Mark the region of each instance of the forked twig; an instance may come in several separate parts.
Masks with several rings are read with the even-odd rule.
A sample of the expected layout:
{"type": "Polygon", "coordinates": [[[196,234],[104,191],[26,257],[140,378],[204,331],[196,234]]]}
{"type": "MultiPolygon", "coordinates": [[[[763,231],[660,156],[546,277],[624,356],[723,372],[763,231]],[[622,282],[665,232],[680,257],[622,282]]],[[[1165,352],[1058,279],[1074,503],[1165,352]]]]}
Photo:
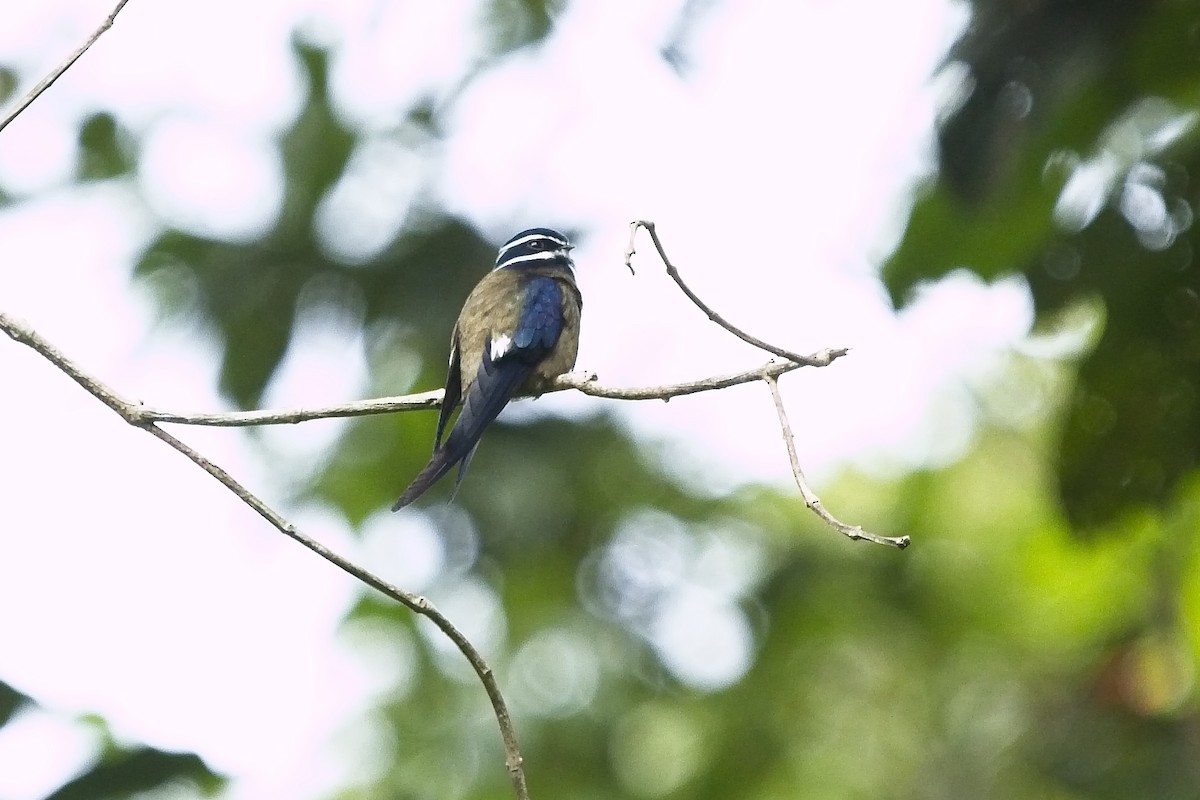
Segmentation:
{"type": "MultiPolygon", "coordinates": [[[[755,337],[730,323],[698,297],[683,280],[678,270],[668,257],[657,233],[655,222],[644,220],[636,220],[630,224],[630,237],[625,256],[625,265],[633,272],[632,258],[635,253],[635,239],[639,228],[644,228],[648,233],[668,274],[689,299],[714,322],[738,338],[758,348],[787,359],[794,365],[826,366],[833,358],[819,359],[819,356],[835,353],[839,356],[846,354],[849,349],[827,350],[813,356],[803,356],[773,345],[755,337]]],[[[807,483],[800,466],[794,439],[778,387],[778,377],[788,370],[772,370],[764,369],[755,376],[767,383],[773,396],[794,476],[807,507],[834,529],[852,539],[861,540],[903,548],[910,544],[909,536],[887,537],[866,531],[859,526],[848,525],[837,519],[825,509],[819,498],[807,483]]]]}
{"type": "MultiPolygon", "coordinates": [[[[133,426],[141,428],[178,451],[226,487],[271,524],[276,529],[354,577],[434,623],[451,640],[475,670],[488,695],[501,732],[509,775],[518,800],[529,800],[522,758],[510,713],[490,667],[469,640],[424,597],[405,592],[307,536],[223,469],[160,427],[161,422],[200,425],[245,426],[294,423],[315,419],[358,416],[438,407],[443,399],[441,390],[398,397],[377,399],[315,409],[188,414],[151,409],[127,400],[97,378],[82,369],[31,328],[0,311],[0,328],[13,340],[29,346],[133,426]]],[[[905,548],[910,538],[880,536],[838,521],[824,507],[803,476],[777,382],[779,376],[802,366],[826,366],[849,351],[844,348],[828,349],[806,356],[773,346],[732,325],[708,306],[688,287],[666,255],[653,222],[638,221],[631,224],[631,237],[625,260],[631,271],[637,228],[646,228],[669,274],[686,296],[715,323],[746,342],[788,361],[770,362],[755,370],[659,387],[617,388],[600,386],[593,376],[563,375],[549,391],[572,389],[594,396],[628,400],[661,399],[720,389],[757,380],[766,381],[773,396],[796,482],[807,506],[825,522],[848,537],[905,548]]],[[[47,78],[0,127],[12,119],[72,64],[110,25],[127,0],[122,0],[102,28],[58,71],[47,78]]]]}

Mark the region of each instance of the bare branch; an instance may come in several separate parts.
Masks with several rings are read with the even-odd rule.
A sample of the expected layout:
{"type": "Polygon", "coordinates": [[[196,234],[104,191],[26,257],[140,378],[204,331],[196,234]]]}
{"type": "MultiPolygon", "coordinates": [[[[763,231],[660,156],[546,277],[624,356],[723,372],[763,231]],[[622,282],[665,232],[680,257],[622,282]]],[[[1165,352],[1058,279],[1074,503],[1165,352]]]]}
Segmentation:
{"type": "Polygon", "coordinates": [[[420,615],[427,617],[450,639],[469,662],[486,690],[499,725],[506,753],[506,764],[518,800],[528,800],[528,792],[522,766],[523,761],[510,715],[491,668],[467,638],[425,597],[409,593],[391,584],[304,534],[219,466],[143,416],[140,406],[125,399],[105,384],[82,369],[30,327],[0,312],[0,328],[12,339],[31,348],[73,379],[91,394],[131,424],[148,432],[181,453],[227,488],[279,531],[362,582],[420,615]]]}
{"type": "MultiPolygon", "coordinates": [[[[162,422],[214,426],[246,426],[296,423],[314,419],[347,417],[440,407],[443,390],[396,397],[374,399],[315,409],[188,414],[151,409],[128,400],[85,371],[32,329],[0,311],[0,328],[12,339],[32,348],[134,427],[141,428],[181,453],[235,494],[276,529],[359,580],[433,622],[454,643],[471,664],[490,698],[504,744],[508,771],[518,800],[529,800],[522,759],[511,717],[490,667],[463,634],[425,598],[401,590],[308,537],[220,467],[157,425],[162,422]]],[[[635,235],[640,226],[647,230],[670,276],[687,296],[717,324],[748,343],[788,360],[783,362],[771,361],[756,370],[655,387],[619,388],[599,386],[594,375],[569,374],[559,377],[549,391],[576,390],[595,397],[628,400],[668,400],[674,397],[725,388],[757,380],[766,381],[773,396],[796,482],[808,507],[831,526],[848,537],[904,548],[909,544],[909,537],[883,537],[843,523],[827,512],[803,476],[777,382],[779,376],[803,366],[826,366],[849,351],[845,348],[827,349],[805,357],[761,341],[725,321],[688,287],[668,259],[652,222],[638,221],[631,224],[631,238],[625,261],[631,270],[635,235]]],[[[105,31],[127,0],[122,0],[105,24],[79,52],[24,103],[23,109],[105,31]]]]}
{"type": "MultiPolygon", "coordinates": [[[[636,220],[630,224],[630,240],[625,256],[625,264],[632,271],[632,258],[635,253],[635,240],[638,229],[643,228],[648,232],[668,274],[690,300],[714,322],[743,341],[767,352],[805,366],[825,366],[813,357],[801,355],[770,344],[751,335],[731,324],[698,297],[683,280],[678,270],[668,258],[657,232],[655,222],[643,220],[636,220]]],[[[848,353],[848,349],[841,349],[840,354],[848,353]]]]}
{"type": "Polygon", "coordinates": [[[795,480],[807,507],[833,528],[849,538],[856,540],[864,540],[879,544],[890,545],[904,550],[910,543],[909,536],[893,537],[883,536],[869,532],[857,525],[851,526],[837,519],[825,509],[819,498],[807,483],[800,466],[793,435],[778,387],[777,377],[765,372],[761,377],[769,386],[774,402],[795,480]]]}
{"type": "MultiPolygon", "coordinates": [[[[154,409],[138,405],[127,408],[123,414],[133,424],[166,422],[192,425],[238,427],[297,423],[319,419],[352,417],[437,408],[442,404],[443,389],[408,395],[371,399],[311,409],[259,410],[241,412],[189,413],[154,409]]],[[[573,389],[594,397],[624,400],[669,400],[675,397],[726,388],[762,379],[764,374],[780,375],[806,365],[825,366],[847,353],[846,349],[828,349],[807,357],[807,364],[772,361],[758,368],[738,373],[710,377],[694,381],[651,387],[620,388],[603,386],[597,383],[594,375],[568,374],[558,377],[547,393],[573,389]]]]}
{"type": "Polygon", "coordinates": [[[675,397],[727,388],[761,379],[765,373],[776,377],[804,366],[824,367],[850,352],[845,347],[823,350],[805,357],[801,361],[791,360],[782,362],[770,361],[761,367],[743,372],[711,377],[694,381],[653,387],[631,388],[604,387],[595,383],[592,379],[572,374],[559,377],[550,391],[573,389],[594,397],[623,400],[659,400],[668,401],[675,397]]]}
{"type": "Polygon", "coordinates": [[[82,45],[57,67],[47,75],[28,93],[21,99],[10,113],[0,120],[0,132],[6,127],[73,65],[114,23],[117,16],[129,0],[119,0],[113,10],[105,20],[82,45]]]}
{"type": "Polygon", "coordinates": [[[163,422],[203,426],[244,427],[283,424],[291,424],[320,419],[356,417],[397,412],[440,408],[444,390],[438,389],[416,394],[363,400],[331,406],[308,409],[258,410],[238,412],[204,412],[194,413],[178,412],[141,407],[137,413],[141,419],[150,422],[163,422]]]}

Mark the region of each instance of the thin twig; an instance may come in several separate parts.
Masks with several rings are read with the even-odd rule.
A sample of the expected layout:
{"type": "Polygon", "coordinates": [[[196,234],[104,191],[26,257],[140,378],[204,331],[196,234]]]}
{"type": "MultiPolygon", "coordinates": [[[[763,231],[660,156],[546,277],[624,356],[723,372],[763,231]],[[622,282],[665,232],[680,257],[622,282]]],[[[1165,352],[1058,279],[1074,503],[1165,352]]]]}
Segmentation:
{"type": "Polygon", "coordinates": [[[715,376],[693,381],[651,387],[625,388],[601,386],[588,377],[571,374],[564,375],[557,379],[550,391],[573,389],[594,397],[623,400],[660,400],[667,401],[675,397],[728,388],[760,379],[765,372],[777,376],[805,366],[822,367],[827,366],[850,351],[846,348],[830,348],[804,357],[799,361],[794,359],[782,362],[770,361],[759,368],[738,373],[715,376]]]}
{"type": "Polygon", "coordinates": [[[138,412],[139,418],[151,422],[162,422],[202,426],[243,427],[297,423],[321,419],[354,417],[414,410],[440,408],[444,390],[438,389],[416,394],[363,400],[331,406],[307,409],[261,410],[234,412],[210,412],[188,413],[141,407],[138,412]]]}
{"type": "Polygon", "coordinates": [[[86,41],[55,69],[47,75],[17,103],[13,110],[0,121],[0,132],[6,127],[73,65],[114,23],[117,16],[129,0],[119,0],[113,10],[105,20],[91,35],[86,41]]]}
{"type": "MultiPolygon", "coordinates": [[[[191,413],[162,410],[139,406],[129,409],[130,421],[136,424],[163,422],[192,425],[238,427],[297,423],[319,419],[352,417],[436,408],[440,407],[444,391],[439,389],[415,394],[364,400],[330,406],[307,409],[261,410],[239,412],[191,413]]],[[[669,400],[676,397],[730,387],[759,380],[766,372],[777,376],[806,365],[789,361],[779,362],[772,361],[756,369],[663,386],[626,388],[602,386],[596,382],[595,376],[571,373],[558,377],[546,394],[572,389],[594,397],[625,400],[669,400]]],[[[826,365],[849,352],[844,349],[828,349],[808,356],[808,365],[826,365]]]]}
{"type": "Polygon", "coordinates": [[[890,545],[904,550],[910,543],[909,536],[893,537],[882,536],[865,530],[859,526],[846,524],[837,519],[825,509],[819,498],[808,484],[800,466],[793,434],[778,386],[777,377],[768,373],[763,373],[761,377],[767,384],[771,391],[795,480],[807,507],[829,525],[844,535],[855,540],[864,540],[879,544],[890,545]]]}
{"type": "MultiPolygon", "coordinates": [[[[648,232],[668,274],[690,300],[714,322],[743,341],[767,352],[805,366],[822,366],[826,364],[814,362],[810,356],[806,356],[775,346],[749,334],[730,323],[698,297],[683,280],[678,270],[669,259],[658,235],[655,223],[647,220],[636,220],[630,224],[630,237],[625,256],[625,264],[632,271],[632,258],[635,253],[635,240],[638,229],[643,228],[648,232]]],[[[844,348],[841,353],[849,352],[844,348]]]]}
{"type": "Polygon", "coordinates": [[[902,549],[910,544],[909,536],[887,537],[866,531],[859,526],[852,526],[838,520],[824,508],[819,498],[807,483],[800,466],[794,439],[778,387],[778,376],[800,365],[813,366],[825,366],[834,358],[847,354],[848,349],[826,350],[812,356],[804,356],[767,343],[731,324],[709,306],[690,289],[668,257],[657,233],[655,222],[635,219],[630,225],[630,239],[625,255],[625,265],[633,272],[632,259],[636,252],[635,242],[638,229],[643,228],[647,231],[668,274],[689,299],[715,323],[747,343],[788,360],[788,369],[778,370],[770,364],[752,377],[766,381],[773,396],[795,479],[807,507],[829,525],[849,538],[894,546],[902,549]]]}
{"type": "Polygon", "coordinates": [[[523,762],[509,711],[490,667],[475,647],[428,599],[402,590],[307,536],[219,466],[143,416],[141,406],[125,399],[101,381],[86,372],[30,327],[0,312],[0,328],[12,339],[33,349],[132,425],[146,431],[181,453],[227,488],[279,531],[362,582],[420,615],[427,617],[450,639],[469,662],[484,686],[499,724],[506,755],[506,764],[518,800],[528,800],[528,791],[522,766],[523,762]]]}

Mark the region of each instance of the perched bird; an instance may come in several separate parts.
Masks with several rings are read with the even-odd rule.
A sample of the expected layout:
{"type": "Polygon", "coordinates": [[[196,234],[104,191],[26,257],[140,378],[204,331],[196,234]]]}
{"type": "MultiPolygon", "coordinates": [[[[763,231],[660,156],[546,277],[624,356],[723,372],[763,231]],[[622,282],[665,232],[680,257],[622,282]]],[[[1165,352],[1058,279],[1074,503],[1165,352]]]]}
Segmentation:
{"type": "Polygon", "coordinates": [[[437,425],[432,458],[392,507],[394,512],[411,503],[458,463],[459,467],[455,487],[460,483],[483,432],[513,397],[541,394],[559,376],[572,369],[576,360],[582,300],[574,278],[574,264],[569,254],[573,246],[563,234],[549,228],[532,228],[516,234],[499,249],[495,268],[478,283],[467,298],[453,331],[445,393],[437,425]],[[463,408],[444,442],[442,438],[451,414],[461,400],[463,408]]]}

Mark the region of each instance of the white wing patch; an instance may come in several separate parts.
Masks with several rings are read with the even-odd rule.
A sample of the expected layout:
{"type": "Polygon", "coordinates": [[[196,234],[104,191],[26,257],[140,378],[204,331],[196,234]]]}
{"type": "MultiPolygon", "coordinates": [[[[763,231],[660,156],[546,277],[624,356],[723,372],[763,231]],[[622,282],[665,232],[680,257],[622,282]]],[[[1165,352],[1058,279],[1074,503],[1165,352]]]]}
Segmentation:
{"type": "Polygon", "coordinates": [[[489,357],[493,362],[499,360],[508,352],[512,345],[512,340],[510,336],[502,334],[492,339],[490,346],[489,357]]]}

